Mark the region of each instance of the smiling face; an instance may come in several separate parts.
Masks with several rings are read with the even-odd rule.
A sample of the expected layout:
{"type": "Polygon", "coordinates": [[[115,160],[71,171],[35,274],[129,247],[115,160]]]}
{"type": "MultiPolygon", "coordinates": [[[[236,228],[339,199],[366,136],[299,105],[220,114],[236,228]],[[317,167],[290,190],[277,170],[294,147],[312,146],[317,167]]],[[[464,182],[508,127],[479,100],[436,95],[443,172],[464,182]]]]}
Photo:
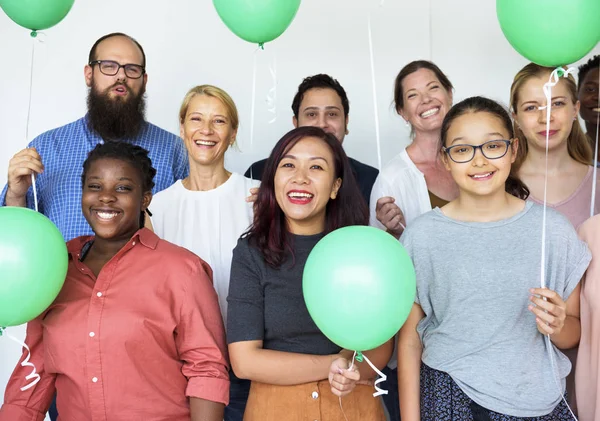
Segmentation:
{"type": "Polygon", "coordinates": [[[91,163],[87,171],[83,186],[82,199],[82,210],[85,218],[98,238],[113,241],[128,241],[140,228],[140,213],[146,210],[151,200],[152,195],[150,191],[142,192],[142,177],[138,170],[131,164],[122,160],[111,158],[101,158],[91,163]]]}
{"type": "Polygon", "coordinates": [[[579,109],[579,103],[572,97],[565,80],[561,79],[552,89],[551,113],[549,130],[547,133],[547,110],[539,107],[546,107],[547,101],[544,94],[543,87],[548,80],[550,73],[535,77],[531,77],[525,81],[517,93],[517,103],[513,112],[514,119],[526,138],[528,147],[545,151],[546,139],[548,135],[548,150],[554,150],[562,148],[566,151],[567,147],[567,140],[570,134],[579,109]]]}
{"type": "MultiPolygon", "coordinates": [[[[476,150],[473,159],[468,162],[458,163],[451,160],[447,153],[443,153],[443,160],[446,167],[451,173],[461,192],[474,196],[489,196],[505,192],[505,184],[511,170],[511,166],[515,159],[518,145],[516,139],[514,139],[506,154],[500,158],[494,159],[485,158],[481,150],[476,150]]],[[[509,132],[500,118],[488,112],[469,112],[453,119],[446,135],[445,148],[460,145],[478,146],[493,140],[510,140],[509,132]]],[[[500,142],[492,142],[485,153],[489,156],[495,155],[495,150],[488,149],[492,147],[496,148],[503,147],[500,142]]],[[[459,152],[467,148],[459,148],[459,152]]]]}
{"type": "Polygon", "coordinates": [[[305,92],[299,108],[298,117],[293,118],[294,127],[313,126],[322,128],[325,132],[333,134],[342,143],[347,131],[348,117],[344,115],[344,110],[341,98],[335,90],[328,88],[313,88],[305,92]]]}
{"type": "Polygon", "coordinates": [[[186,146],[191,162],[201,165],[223,164],[225,152],[233,143],[238,130],[232,128],[231,118],[225,105],[217,98],[197,93],[190,101],[184,120],[180,126],[180,134],[186,146]]]}
{"type": "Polygon", "coordinates": [[[452,93],[446,90],[436,76],[434,72],[428,69],[422,68],[404,77],[402,81],[402,88],[404,104],[403,108],[398,111],[401,116],[412,125],[415,132],[426,132],[439,130],[445,116],[452,104],[452,93]]]}
{"type": "Polygon", "coordinates": [[[286,218],[289,231],[294,234],[307,235],[317,234],[323,231],[325,227],[326,207],[329,200],[334,200],[341,185],[342,180],[335,177],[335,166],[333,153],[323,140],[312,137],[306,137],[297,142],[283,157],[277,167],[274,180],[275,198],[286,218]]]}

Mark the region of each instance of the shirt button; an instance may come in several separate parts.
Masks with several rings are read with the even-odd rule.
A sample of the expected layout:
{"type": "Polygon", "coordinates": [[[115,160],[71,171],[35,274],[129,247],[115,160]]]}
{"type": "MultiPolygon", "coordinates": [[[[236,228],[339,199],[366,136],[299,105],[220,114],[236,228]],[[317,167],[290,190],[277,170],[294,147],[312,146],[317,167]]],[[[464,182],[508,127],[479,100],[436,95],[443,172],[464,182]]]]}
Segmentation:
{"type": "Polygon", "coordinates": [[[134,240],[132,244],[134,247],[136,243],[134,240]]]}
{"type": "Polygon", "coordinates": [[[92,380],[92,382],[96,383],[98,380],[98,378],[97,377],[93,377],[92,380]]]}
{"type": "Polygon", "coordinates": [[[103,294],[100,292],[98,292],[97,295],[97,297],[102,297],[103,294]]]}
{"type": "Polygon", "coordinates": [[[318,392],[314,391],[313,393],[312,391],[312,398],[314,399],[318,399],[319,395],[318,392]]]}
{"type": "Polygon", "coordinates": [[[95,335],[95,333],[94,332],[90,332],[89,335],[90,337],[94,337],[95,335]]]}

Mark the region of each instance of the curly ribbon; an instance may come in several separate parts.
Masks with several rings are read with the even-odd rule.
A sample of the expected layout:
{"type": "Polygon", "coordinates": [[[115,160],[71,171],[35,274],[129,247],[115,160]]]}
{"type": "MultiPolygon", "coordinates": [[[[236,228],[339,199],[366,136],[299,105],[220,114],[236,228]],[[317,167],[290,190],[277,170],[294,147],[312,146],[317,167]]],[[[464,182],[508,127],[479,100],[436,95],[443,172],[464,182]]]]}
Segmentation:
{"type": "Polygon", "coordinates": [[[273,114],[273,118],[269,122],[269,124],[276,122],[277,118],[277,78],[276,57],[274,57],[272,62],[269,67],[269,71],[271,76],[272,82],[272,86],[267,95],[266,101],[269,112],[273,114]]]}
{"type": "Polygon", "coordinates": [[[32,367],[32,372],[24,378],[27,380],[35,379],[25,386],[20,388],[21,391],[25,391],[29,389],[39,382],[41,378],[39,374],[37,374],[36,369],[34,364],[29,362],[31,354],[30,349],[27,345],[5,331],[6,327],[0,327],[0,337],[4,334],[10,339],[20,345],[27,350],[27,355],[23,361],[21,362],[21,366],[26,367],[32,367]]]}
{"type": "Polygon", "coordinates": [[[379,123],[378,108],[375,73],[374,58],[372,36],[371,19],[371,15],[369,12],[368,19],[368,40],[370,57],[371,73],[372,86],[374,106],[375,128],[377,150],[378,164],[378,168],[380,171],[382,167],[381,158],[380,131],[379,123]]]}
{"type": "MultiPolygon", "coordinates": [[[[548,160],[549,138],[552,101],[552,88],[557,85],[561,77],[566,77],[570,74],[575,72],[576,68],[569,68],[565,71],[562,67],[557,67],[551,74],[548,82],[543,87],[547,105],[538,107],[537,109],[546,111],[546,120],[545,171],[544,186],[543,205],[542,228],[542,237],[541,256],[540,277],[541,287],[546,289],[545,273],[546,251],[546,225],[548,170],[548,160]]],[[[562,387],[556,376],[557,370],[556,364],[554,358],[553,346],[550,339],[550,335],[545,335],[546,344],[550,357],[550,361],[554,380],[558,388],[563,400],[567,406],[574,420],[577,421],[576,417],[567,402],[562,392],[562,387]]]]}

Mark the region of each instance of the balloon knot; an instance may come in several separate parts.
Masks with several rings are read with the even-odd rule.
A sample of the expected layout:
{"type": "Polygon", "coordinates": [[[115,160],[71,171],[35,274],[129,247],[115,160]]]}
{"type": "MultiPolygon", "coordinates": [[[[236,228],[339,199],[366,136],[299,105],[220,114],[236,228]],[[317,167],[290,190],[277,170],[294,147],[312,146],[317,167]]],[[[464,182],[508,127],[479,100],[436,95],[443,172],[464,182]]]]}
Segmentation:
{"type": "Polygon", "coordinates": [[[0,335],[1,337],[3,333],[6,328],[1,326],[0,327],[0,335]]]}
{"type": "Polygon", "coordinates": [[[559,78],[564,76],[565,72],[563,68],[562,67],[558,67],[560,68],[557,68],[557,75],[559,78]]]}
{"type": "Polygon", "coordinates": [[[32,38],[36,38],[38,34],[36,30],[33,30],[30,34],[30,35],[32,38]]]}
{"type": "Polygon", "coordinates": [[[362,353],[359,351],[356,352],[356,358],[355,356],[356,361],[361,362],[363,362],[364,358],[362,353]]]}
{"type": "Polygon", "coordinates": [[[262,42],[260,43],[259,44],[259,48],[262,50],[264,50],[264,43],[262,42]]]}

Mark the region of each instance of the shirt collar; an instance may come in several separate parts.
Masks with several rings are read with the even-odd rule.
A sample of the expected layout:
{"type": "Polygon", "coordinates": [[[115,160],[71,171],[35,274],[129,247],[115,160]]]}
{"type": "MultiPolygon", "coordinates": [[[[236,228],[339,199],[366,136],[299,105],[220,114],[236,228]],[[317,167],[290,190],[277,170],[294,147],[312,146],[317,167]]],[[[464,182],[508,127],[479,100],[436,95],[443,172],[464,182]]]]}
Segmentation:
{"type": "MultiPolygon", "coordinates": [[[[150,249],[155,250],[160,239],[154,232],[146,228],[142,228],[135,233],[126,245],[121,249],[129,249],[133,247],[138,243],[150,249]]],[[[77,259],[81,252],[85,244],[94,239],[94,236],[81,236],[72,240],[67,243],[67,248],[70,259],[77,259]]]]}

